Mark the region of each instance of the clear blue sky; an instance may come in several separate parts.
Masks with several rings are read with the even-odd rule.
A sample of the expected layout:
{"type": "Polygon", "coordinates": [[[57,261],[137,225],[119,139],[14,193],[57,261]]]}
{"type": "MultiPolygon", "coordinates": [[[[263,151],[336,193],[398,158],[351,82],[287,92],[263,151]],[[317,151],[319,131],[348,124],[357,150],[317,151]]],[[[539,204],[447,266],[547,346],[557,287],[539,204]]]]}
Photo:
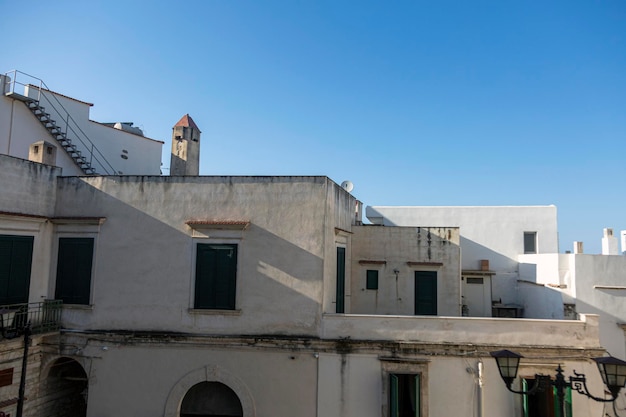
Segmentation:
{"type": "Polygon", "coordinates": [[[163,164],[168,169],[171,127],[188,112],[202,130],[201,175],[326,175],[339,183],[349,178],[355,185],[353,194],[367,205],[556,205],[558,209],[561,251],[570,250],[574,240],[584,240],[586,253],[599,253],[603,227],[626,230],[626,4],[625,0],[503,1],[254,1],[83,1],[23,2],[0,0],[3,18],[0,27],[2,73],[15,68],[42,78],[51,89],[95,104],[90,117],[100,122],[133,121],[150,137],[165,141],[163,164]]]}

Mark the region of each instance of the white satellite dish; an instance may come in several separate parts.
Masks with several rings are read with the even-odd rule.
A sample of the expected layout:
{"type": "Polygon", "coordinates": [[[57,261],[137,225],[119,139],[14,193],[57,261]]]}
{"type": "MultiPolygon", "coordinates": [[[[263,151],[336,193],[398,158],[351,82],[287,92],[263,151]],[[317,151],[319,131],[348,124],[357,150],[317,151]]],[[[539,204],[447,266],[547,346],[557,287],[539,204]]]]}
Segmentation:
{"type": "Polygon", "coordinates": [[[341,186],[345,191],[350,192],[353,190],[354,186],[352,182],[348,180],[341,182],[341,186]]]}

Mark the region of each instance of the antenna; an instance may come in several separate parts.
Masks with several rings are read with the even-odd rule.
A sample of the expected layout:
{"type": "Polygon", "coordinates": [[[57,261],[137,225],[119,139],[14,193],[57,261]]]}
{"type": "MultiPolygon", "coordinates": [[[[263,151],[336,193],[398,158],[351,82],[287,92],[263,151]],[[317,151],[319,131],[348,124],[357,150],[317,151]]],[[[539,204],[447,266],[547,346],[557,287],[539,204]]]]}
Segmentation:
{"type": "Polygon", "coordinates": [[[352,182],[348,180],[341,182],[341,186],[345,191],[350,192],[353,190],[354,186],[352,182]]]}

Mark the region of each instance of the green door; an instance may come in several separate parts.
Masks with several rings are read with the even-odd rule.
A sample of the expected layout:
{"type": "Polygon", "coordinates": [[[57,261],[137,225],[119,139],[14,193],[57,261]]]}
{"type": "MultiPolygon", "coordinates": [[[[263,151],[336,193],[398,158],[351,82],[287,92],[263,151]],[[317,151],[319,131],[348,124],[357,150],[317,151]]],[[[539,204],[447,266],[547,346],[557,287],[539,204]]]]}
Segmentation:
{"type": "Polygon", "coordinates": [[[26,236],[0,235],[0,305],[23,303],[27,303],[29,290],[32,259],[33,243],[33,236],[26,236]]]}
{"type": "Polygon", "coordinates": [[[336,289],[336,313],[345,313],[345,247],[337,247],[337,252],[336,289]]]}
{"type": "Polygon", "coordinates": [[[415,315],[437,315],[437,271],[415,271],[415,315]]]}

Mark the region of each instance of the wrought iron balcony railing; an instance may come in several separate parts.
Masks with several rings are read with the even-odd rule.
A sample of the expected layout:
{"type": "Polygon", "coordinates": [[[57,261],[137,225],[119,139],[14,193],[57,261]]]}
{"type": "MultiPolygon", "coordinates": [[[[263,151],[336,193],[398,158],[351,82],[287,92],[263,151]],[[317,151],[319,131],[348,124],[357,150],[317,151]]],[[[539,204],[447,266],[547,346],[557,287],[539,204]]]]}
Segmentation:
{"type": "Polygon", "coordinates": [[[25,327],[30,326],[31,334],[37,334],[59,330],[61,318],[62,300],[45,300],[41,302],[4,305],[0,305],[0,335],[2,338],[9,339],[23,334],[25,327]]]}

